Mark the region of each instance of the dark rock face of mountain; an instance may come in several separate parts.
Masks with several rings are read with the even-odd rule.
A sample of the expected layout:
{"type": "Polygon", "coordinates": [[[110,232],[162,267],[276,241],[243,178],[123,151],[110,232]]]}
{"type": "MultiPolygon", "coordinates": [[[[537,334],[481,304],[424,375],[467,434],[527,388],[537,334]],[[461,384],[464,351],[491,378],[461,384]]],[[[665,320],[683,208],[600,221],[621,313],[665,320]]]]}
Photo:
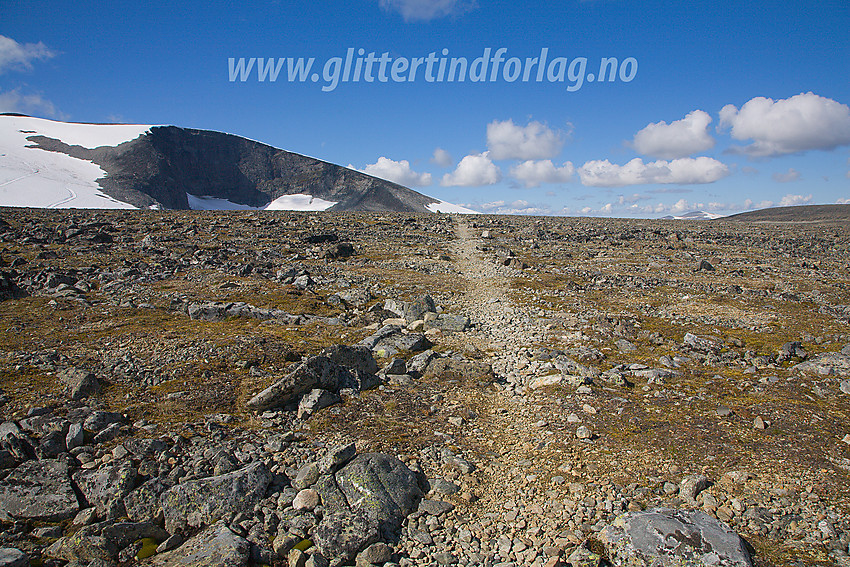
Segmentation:
{"type": "Polygon", "coordinates": [[[91,160],[108,172],[108,176],[98,181],[107,195],[141,208],[157,205],[167,209],[189,209],[186,193],[220,198],[244,205],[261,207],[283,195],[306,194],[337,203],[329,210],[427,212],[426,206],[437,201],[400,185],[340,166],[280,149],[233,135],[210,131],[165,126],[151,128],[151,132],[117,146],[86,149],[41,136],[29,138],[33,143],[46,150],[62,152],[83,159],[91,160]]]}

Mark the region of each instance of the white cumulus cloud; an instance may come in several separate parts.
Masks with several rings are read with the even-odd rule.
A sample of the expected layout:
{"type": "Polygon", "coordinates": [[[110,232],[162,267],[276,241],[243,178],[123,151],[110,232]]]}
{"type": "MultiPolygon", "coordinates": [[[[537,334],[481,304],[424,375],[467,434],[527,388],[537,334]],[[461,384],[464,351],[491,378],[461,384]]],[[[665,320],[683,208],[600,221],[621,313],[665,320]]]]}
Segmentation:
{"type": "Polygon", "coordinates": [[[715,140],[708,132],[708,126],[712,119],[709,114],[701,110],[694,110],[681,119],[668,124],[664,121],[649,124],[635,135],[632,144],[636,151],[641,154],[664,159],[670,159],[681,158],[710,149],[715,145],[715,140]]]}
{"type": "Polygon", "coordinates": [[[464,157],[453,172],[445,174],[441,181],[441,185],[446,186],[478,186],[491,185],[499,182],[502,178],[501,170],[493,163],[489,156],[489,152],[485,152],[478,154],[471,154],[464,157]]]}
{"type": "Polygon", "coordinates": [[[811,202],[814,196],[810,194],[806,196],[790,194],[786,194],[780,201],[779,206],[790,206],[801,205],[806,204],[811,202]]]}
{"type": "Polygon", "coordinates": [[[778,172],[771,175],[773,180],[780,183],[784,183],[791,182],[799,180],[801,177],[801,173],[793,168],[789,168],[787,172],[781,173],[778,172]]]}
{"type": "Polygon", "coordinates": [[[54,57],[56,55],[41,42],[37,43],[28,43],[22,44],[6,36],[0,35],[0,74],[12,69],[27,70],[31,69],[33,61],[44,60],[54,57]]]}
{"type": "Polygon", "coordinates": [[[365,168],[361,171],[367,174],[406,186],[426,186],[431,185],[432,179],[430,173],[418,173],[412,170],[408,161],[404,160],[396,161],[382,156],[378,158],[377,162],[373,164],[367,164],[365,168]]]}
{"type": "Polygon", "coordinates": [[[57,111],[53,103],[45,99],[40,94],[22,94],[18,88],[10,91],[0,92],[0,112],[10,112],[37,115],[39,114],[52,117],[61,118],[66,118],[63,114],[57,111]]]}
{"type": "Polygon", "coordinates": [[[837,101],[808,92],[775,101],[769,98],[757,97],[750,100],[739,109],[730,103],[720,110],[720,128],[731,127],[731,136],[737,140],[753,140],[753,143],[732,150],[753,157],[771,157],[814,150],[830,150],[850,143],[850,107],[837,101]]]}
{"type": "Polygon", "coordinates": [[[701,184],[714,182],[729,175],[729,168],[724,164],[712,158],[706,157],[697,158],[682,158],[669,161],[660,160],[653,162],[644,163],[642,159],[636,158],[623,165],[612,164],[607,160],[594,160],[586,162],[579,170],[582,185],[600,187],[617,187],[629,185],[652,184],[701,184]]]}
{"type": "Polygon", "coordinates": [[[427,21],[447,16],[458,15],[476,8],[478,3],[474,0],[379,0],[380,5],[383,9],[400,13],[405,21],[427,21]]]}
{"type": "Polygon", "coordinates": [[[495,120],[487,125],[487,145],[490,151],[491,159],[497,160],[508,159],[530,160],[551,158],[557,155],[563,146],[567,134],[562,131],[552,129],[539,121],[532,121],[524,127],[516,124],[510,119],[505,121],[495,120]]]}
{"type": "Polygon", "coordinates": [[[557,166],[549,159],[540,161],[528,160],[510,168],[510,175],[514,178],[522,182],[527,188],[536,187],[543,183],[563,183],[571,181],[575,171],[574,165],[570,162],[566,162],[560,167],[557,166]]]}
{"type": "Polygon", "coordinates": [[[442,167],[448,167],[452,165],[453,159],[449,152],[439,147],[434,150],[431,162],[442,167]]]}

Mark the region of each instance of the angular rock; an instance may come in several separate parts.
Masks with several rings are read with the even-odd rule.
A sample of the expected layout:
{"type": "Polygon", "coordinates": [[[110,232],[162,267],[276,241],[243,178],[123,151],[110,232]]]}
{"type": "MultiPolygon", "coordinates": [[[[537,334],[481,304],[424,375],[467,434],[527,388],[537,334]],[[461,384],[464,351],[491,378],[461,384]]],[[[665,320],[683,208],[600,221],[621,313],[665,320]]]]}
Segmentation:
{"type": "Polygon", "coordinates": [[[330,448],[326,454],[320,460],[318,464],[318,469],[321,474],[325,474],[334,472],[355,457],[356,453],[356,444],[352,442],[347,444],[339,445],[330,448]]]}
{"type": "Polygon", "coordinates": [[[428,329],[434,328],[446,332],[460,332],[464,331],[469,327],[470,321],[468,317],[460,315],[443,314],[439,314],[432,320],[425,320],[425,328],[428,329]]]}
{"type": "Polygon", "coordinates": [[[359,455],[335,475],[337,484],[352,509],[362,511],[382,532],[391,533],[398,529],[403,519],[413,511],[422,496],[415,474],[400,461],[392,456],[380,453],[367,453],[359,455]]]}
{"type": "Polygon", "coordinates": [[[0,482],[0,518],[9,521],[20,519],[50,522],[57,522],[74,517],[80,507],[69,476],[68,465],[64,462],[48,460],[25,461],[0,482]]]}
{"type": "Polygon", "coordinates": [[[30,561],[27,554],[18,549],[14,548],[2,547],[4,548],[0,548],[0,567],[29,567],[30,561]]]}
{"type": "Polygon", "coordinates": [[[136,523],[128,522],[113,523],[103,522],[85,526],[73,534],[61,538],[44,551],[47,556],[70,561],[79,561],[86,562],[100,560],[114,562],[118,557],[120,551],[131,544],[143,538],[152,538],[159,541],[166,539],[168,535],[160,526],[147,522],[136,523]]]}
{"type": "Polygon", "coordinates": [[[124,424],[128,421],[123,414],[115,412],[95,411],[86,419],[83,425],[85,429],[94,432],[99,432],[114,424],[124,424]]]}
{"type": "Polygon", "coordinates": [[[418,511],[430,515],[438,516],[454,509],[455,507],[452,503],[438,500],[432,500],[424,499],[419,502],[418,511]]]}
{"type": "Polygon", "coordinates": [[[407,362],[407,372],[414,374],[421,375],[425,373],[428,366],[434,359],[439,358],[439,354],[430,349],[412,356],[407,362]]]}
{"type": "Polygon", "coordinates": [[[313,389],[302,397],[299,403],[297,414],[298,418],[302,419],[310,417],[313,413],[330,406],[342,402],[342,398],[338,394],[322,389],[313,389]]]}
{"type": "Polygon", "coordinates": [[[247,403],[250,408],[260,411],[284,405],[294,398],[304,394],[328,381],[326,377],[336,366],[328,358],[319,356],[310,358],[301,364],[293,371],[276,382],[258,394],[247,403]]]}
{"type": "Polygon", "coordinates": [[[698,336],[691,333],[686,333],[683,340],[683,344],[695,351],[706,353],[717,353],[722,349],[722,345],[712,339],[698,336]]]}
{"type": "Polygon", "coordinates": [[[709,480],[703,475],[692,475],[684,478],[680,484],[679,495],[688,503],[694,505],[696,504],[696,496],[709,486],[709,480]]]}
{"type": "Polygon", "coordinates": [[[846,348],[839,352],[823,353],[809,357],[807,361],[797,364],[792,367],[792,371],[807,374],[825,376],[831,376],[850,377],[850,354],[843,353],[846,348]]]}
{"type": "Polygon", "coordinates": [[[155,555],[145,564],[153,567],[246,567],[249,563],[251,553],[251,545],[249,541],[233,533],[222,521],[212,526],[207,528],[188,540],[175,550],[155,555]]]}
{"type": "Polygon", "coordinates": [[[125,509],[129,518],[134,521],[153,521],[159,518],[162,514],[160,498],[171,486],[164,483],[158,476],[147,481],[136,489],[132,491],[123,498],[125,509]]]}
{"type": "Polygon", "coordinates": [[[597,539],[605,548],[607,558],[613,565],[649,566],[702,567],[708,565],[719,567],[752,567],[753,563],[741,538],[726,525],[699,511],[658,508],[643,512],[630,512],[622,515],[599,533],[597,539]]]}
{"type": "Polygon", "coordinates": [[[102,516],[106,515],[114,499],[122,499],[130,493],[135,486],[137,472],[129,462],[116,465],[104,465],[96,469],[82,470],[74,473],[73,478],[88,503],[95,507],[98,514],[102,516]]]}
{"type": "Polygon", "coordinates": [[[174,486],[163,494],[161,499],[166,529],[172,534],[177,528],[208,526],[226,514],[250,511],[263,498],[273,475],[263,462],[255,462],[239,470],[227,474],[191,481],[174,486]]]}
{"type": "Polygon", "coordinates": [[[426,294],[418,298],[414,301],[406,304],[403,311],[403,316],[408,324],[420,319],[422,319],[424,314],[430,312],[436,312],[436,305],[432,297],[426,294]]]}
{"type": "Polygon", "coordinates": [[[343,510],[332,513],[326,514],[317,528],[314,537],[314,543],[322,555],[330,560],[330,566],[335,567],[344,564],[354,559],[361,550],[378,541],[379,537],[377,524],[362,511],[343,510]]]}
{"type": "Polygon", "coordinates": [[[321,499],[322,505],[328,513],[344,512],[349,510],[345,497],[339,488],[333,475],[327,474],[320,477],[312,487],[319,493],[321,499]]]}
{"type": "Polygon", "coordinates": [[[392,549],[386,543],[378,542],[369,546],[357,555],[355,564],[357,567],[373,565],[382,565],[390,560],[392,556],[392,549]]]}
{"type": "Polygon", "coordinates": [[[371,374],[377,373],[378,366],[373,356],[370,348],[360,345],[350,346],[338,344],[327,348],[322,351],[321,355],[326,357],[336,364],[355,370],[371,374]]]}
{"type": "Polygon", "coordinates": [[[97,392],[100,388],[100,384],[95,375],[87,370],[75,367],[71,367],[59,373],[58,378],[66,385],[70,397],[75,400],[81,400],[97,392]]]}
{"type": "Polygon", "coordinates": [[[553,375],[540,376],[532,379],[528,385],[528,389],[535,390],[542,388],[552,386],[557,386],[563,384],[563,376],[560,374],[551,374],[553,375]]]}

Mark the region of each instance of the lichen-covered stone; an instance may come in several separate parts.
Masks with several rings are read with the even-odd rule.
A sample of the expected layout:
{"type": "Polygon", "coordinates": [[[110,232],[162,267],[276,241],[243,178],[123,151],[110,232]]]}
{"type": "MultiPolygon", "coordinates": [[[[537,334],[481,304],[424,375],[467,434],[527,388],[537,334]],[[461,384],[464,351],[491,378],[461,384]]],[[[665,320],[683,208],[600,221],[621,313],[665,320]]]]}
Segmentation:
{"type": "Polygon", "coordinates": [[[238,513],[251,510],[264,496],[272,475],[267,466],[261,462],[256,462],[234,472],[179,484],[166,491],[161,497],[166,529],[171,533],[186,526],[197,527],[211,524],[230,512],[238,513]]]}
{"type": "Polygon", "coordinates": [[[626,567],[702,567],[706,565],[717,567],[752,567],[753,563],[741,538],[726,525],[699,511],[658,508],[643,512],[631,512],[622,515],[599,533],[598,540],[604,547],[607,556],[612,565],[626,567]]]}
{"type": "Polygon", "coordinates": [[[336,481],[351,508],[362,512],[384,532],[394,532],[400,525],[402,520],[414,510],[422,496],[415,474],[400,461],[392,456],[380,453],[365,453],[356,457],[336,474],[336,481]]]}
{"type": "Polygon", "coordinates": [[[23,462],[0,482],[0,518],[7,520],[21,519],[54,522],[71,518],[79,511],[80,507],[70,480],[67,463],[51,460],[40,460],[23,462]]]}
{"type": "Polygon", "coordinates": [[[153,567],[244,567],[248,565],[250,557],[250,542],[232,532],[224,523],[221,522],[207,528],[188,540],[176,549],[156,555],[144,564],[153,567]]]}
{"type": "Polygon", "coordinates": [[[74,480],[88,503],[95,507],[98,513],[102,516],[106,514],[112,502],[116,499],[122,499],[134,489],[137,473],[129,461],[116,465],[105,465],[95,469],[78,471],[73,476],[74,480]]]}

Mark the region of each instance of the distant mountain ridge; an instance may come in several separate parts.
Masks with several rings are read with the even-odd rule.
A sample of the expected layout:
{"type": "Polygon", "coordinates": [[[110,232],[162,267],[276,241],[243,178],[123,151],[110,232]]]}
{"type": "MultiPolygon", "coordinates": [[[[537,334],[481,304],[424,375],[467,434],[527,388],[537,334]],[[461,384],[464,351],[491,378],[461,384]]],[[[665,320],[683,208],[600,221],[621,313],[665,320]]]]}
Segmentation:
{"type": "Polygon", "coordinates": [[[106,125],[65,123],[10,114],[0,115],[0,205],[27,206],[73,206],[157,208],[184,210],[214,202],[213,208],[278,208],[343,211],[454,212],[473,212],[417,192],[405,187],[361,172],[234,135],[219,132],[167,126],[106,125]],[[30,205],[22,192],[31,193],[35,201],[30,205]],[[100,176],[93,166],[101,168],[100,176]]]}
{"type": "Polygon", "coordinates": [[[778,222],[801,223],[826,222],[850,222],[850,204],[829,204],[825,205],[807,205],[779,207],[750,211],[729,216],[723,220],[753,222],[778,222]]]}

